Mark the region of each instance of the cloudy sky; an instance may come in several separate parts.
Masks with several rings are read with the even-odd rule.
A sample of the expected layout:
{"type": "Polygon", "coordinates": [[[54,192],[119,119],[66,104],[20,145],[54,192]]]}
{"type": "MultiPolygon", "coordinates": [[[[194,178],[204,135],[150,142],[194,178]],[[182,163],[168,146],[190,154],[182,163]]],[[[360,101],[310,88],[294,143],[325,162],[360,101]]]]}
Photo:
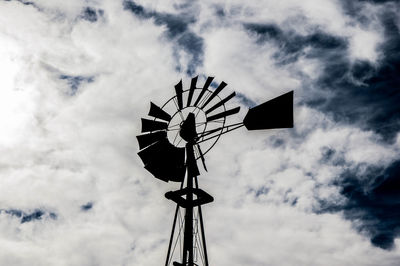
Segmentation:
{"type": "Polygon", "coordinates": [[[293,89],[295,128],[253,132],[243,128],[225,136],[206,157],[209,172],[200,176],[200,186],[214,196],[216,201],[203,207],[210,265],[329,265],[400,265],[400,6],[397,1],[349,0],[257,1],[111,0],[0,0],[0,261],[0,265],[121,266],[161,265],[165,258],[175,205],[164,198],[164,192],[177,188],[178,183],[166,183],[155,179],[142,167],[135,136],[140,133],[140,118],[147,114],[150,100],[160,105],[175,93],[173,87],[181,78],[186,88],[193,76],[200,75],[199,84],[208,76],[227,83],[226,94],[235,91],[239,96],[234,102],[242,107],[236,122],[245,115],[246,109],[293,89]]]}

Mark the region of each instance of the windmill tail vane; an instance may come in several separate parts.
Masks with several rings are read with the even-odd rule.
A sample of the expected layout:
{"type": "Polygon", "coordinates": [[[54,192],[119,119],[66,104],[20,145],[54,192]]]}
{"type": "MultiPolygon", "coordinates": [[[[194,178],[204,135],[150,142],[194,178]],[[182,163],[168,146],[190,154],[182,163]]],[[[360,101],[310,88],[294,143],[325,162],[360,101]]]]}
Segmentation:
{"type": "Polygon", "coordinates": [[[175,95],[166,101],[161,107],[150,101],[150,109],[148,114],[152,119],[142,118],[142,127],[141,134],[137,136],[140,151],[138,153],[146,169],[156,178],[167,182],[171,181],[180,183],[180,189],[166,193],[165,197],[176,204],[171,234],[166,257],[165,265],[184,266],[209,265],[208,258],[202,211],[202,205],[212,202],[214,198],[205,191],[199,188],[198,179],[200,172],[196,160],[201,160],[204,170],[207,170],[204,156],[211,150],[222,135],[244,126],[247,130],[255,130],[293,127],[293,90],[248,110],[243,122],[227,124],[227,120],[240,111],[240,107],[228,109],[226,105],[236,94],[234,92],[225,97],[219,96],[228,83],[222,82],[214,89],[209,88],[215,77],[207,77],[202,87],[197,87],[198,75],[191,80],[190,88],[184,91],[182,79],[175,86],[175,95]]]}

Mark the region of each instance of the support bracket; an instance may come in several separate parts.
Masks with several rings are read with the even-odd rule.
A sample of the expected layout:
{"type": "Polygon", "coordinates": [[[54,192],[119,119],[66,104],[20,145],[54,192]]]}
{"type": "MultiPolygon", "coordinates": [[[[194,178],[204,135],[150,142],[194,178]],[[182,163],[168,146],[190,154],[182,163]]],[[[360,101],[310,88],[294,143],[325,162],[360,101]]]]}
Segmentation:
{"type": "Polygon", "coordinates": [[[165,195],[166,198],[173,201],[183,208],[200,206],[201,205],[209,203],[213,201],[214,199],[212,196],[203,190],[198,188],[194,188],[190,189],[188,188],[184,188],[179,190],[167,192],[165,195]],[[187,193],[192,193],[197,196],[197,199],[190,201],[184,198],[183,196],[189,194],[187,193]]]}

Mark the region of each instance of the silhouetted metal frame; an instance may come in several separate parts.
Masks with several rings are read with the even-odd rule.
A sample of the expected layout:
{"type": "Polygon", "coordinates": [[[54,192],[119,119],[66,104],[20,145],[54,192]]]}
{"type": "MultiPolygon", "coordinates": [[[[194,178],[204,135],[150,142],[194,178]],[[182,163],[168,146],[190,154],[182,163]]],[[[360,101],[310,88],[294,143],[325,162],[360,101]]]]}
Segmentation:
{"type": "MultiPolygon", "coordinates": [[[[211,133],[216,135],[206,138],[204,134],[207,130],[208,123],[214,123],[217,121],[208,121],[207,118],[210,111],[205,110],[206,103],[211,102],[210,97],[218,99],[220,103],[213,111],[220,107],[224,108],[222,113],[227,112],[225,104],[232,96],[229,96],[223,99],[214,90],[193,87],[191,83],[191,88],[180,91],[181,102],[187,93],[192,94],[188,96],[192,98],[195,91],[199,90],[207,92],[206,96],[202,95],[204,98],[199,101],[197,99],[195,103],[203,103],[201,107],[196,105],[180,106],[176,106],[176,102],[179,96],[175,95],[168,99],[161,107],[162,111],[172,100],[177,110],[171,117],[172,118],[179,114],[186,108],[193,107],[203,112],[206,117],[205,125],[202,133],[199,134],[200,138],[191,145],[191,152],[194,159],[193,163],[197,165],[196,161],[210,151],[218,141],[221,135],[243,126],[242,122],[238,127],[237,124],[226,126],[226,115],[218,119],[221,126],[211,133]],[[195,145],[205,142],[212,139],[215,139],[209,148],[197,157],[194,151],[195,145]],[[235,126],[234,129],[230,127],[235,126]]],[[[207,251],[203,217],[201,207],[201,205],[197,206],[192,206],[185,208],[184,234],[184,244],[183,251],[189,252],[183,254],[182,262],[184,263],[189,262],[189,265],[193,265],[193,237],[192,233],[193,227],[193,209],[197,207],[200,221],[201,239],[205,266],[208,266],[208,256],[207,251]],[[186,241],[190,243],[185,246],[185,237],[186,241]]],[[[168,266],[172,258],[171,250],[174,239],[175,229],[180,206],[177,204],[175,212],[167,254],[166,263],[165,265],[168,266]]],[[[198,185],[197,175],[190,175],[188,170],[187,172],[187,187],[193,187],[193,180],[197,189],[198,185]]],[[[189,200],[193,200],[193,194],[188,192],[187,196],[189,200]]],[[[167,133],[172,121],[168,121],[167,127],[165,130],[167,133]]],[[[180,190],[183,188],[185,180],[181,182],[180,190]]],[[[161,119],[154,117],[153,121],[158,121],[161,119]]],[[[188,100],[189,105],[192,102],[188,100]]],[[[179,235],[178,235],[176,240],[178,241],[179,235]]],[[[190,165],[186,165],[186,167],[190,167],[190,165]]]]}
{"type": "MultiPolygon", "coordinates": [[[[218,88],[213,91],[207,88],[205,84],[203,88],[196,88],[197,77],[192,78],[190,89],[182,90],[182,80],[175,86],[177,94],[168,99],[161,108],[165,112],[164,108],[172,101],[177,111],[170,117],[180,116],[182,121],[186,121],[181,112],[186,108],[195,108],[197,115],[201,110],[206,118],[203,131],[198,137],[194,137],[186,145],[187,159],[185,163],[187,170],[187,186],[185,191],[186,195],[186,199],[189,203],[180,205],[176,199],[177,204],[174,217],[165,265],[168,266],[172,259],[171,249],[174,241],[174,237],[177,218],[181,208],[185,209],[184,226],[184,234],[183,253],[182,263],[175,262],[176,264],[194,266],[193,219],[193,211],[196,206],[198,209],[198,217],[200,221],[201,239],[199,243],[199,248],[203,250],[204,260],[205,265],[208,266],[208,259],[203,218],[202,214],[201,205],[207,203],[194,204],[193,197],[193,191],[194,187],[198,189],[198,179],[199,172],[197,166],[197,159],[204,159],[204,155],[212,149],[222,135],[244,126],[250,130],[263,129],[263,127],[251,128],[244,122],[229,125],[225,125],[227,116],[238,112],[240,106],[227,111],[225,105],[226,102],[235,96],[235,92],[223,99],[218,94],[227,84],[222,81],[218,88]],[[211,145],[203,154],[200,149],[198,150],[199,156],[196,157],[195,146],[213,139],[215,139],[211,145]],[[222,120],[222,126],[207,131],[207,124],[222,120]],[[194,105],[190,105],[196,89],[201,91],[194,105]],[[220,101],[207,110],[204,108],[215,98],[220,101]],[[225,110],[209,117],[207,114],[221,107],[225,110]],[[189,93],[186,106],[183,106],[183,96],[187,93],[189,93]],[[197,171],[191,171],[190,167],[195,167],[197,171]],[[199,103],[201,107],[197,105],[199,103]]],[[[165,115],[164,119],[154,116],[153,121],[163,123],[170,118],[165,115]],[[160,119],[165,121],[159,121],[160,119]]],[[[173,127],[181,125],[179,124],[171,126],[171,118],[167,124],[165,129],[159,129],[168,132],[173,127]]],[[[268,103],[291,93],[293,99],[293,91],[282,95],[258,106],[263,106],[268,103]]],[[[181,181],[180,190],[183,190],[185,179],[181,181]]],[[[180,232],[177,237],[176,241],[180,240],[180,232]]],[[[251,108],[245,118],[249,116],[251,108]]],[[[186,139],[182,134],[181,136],[185,141],[186,139]]],[[[209,81],[210,77],[208,77],[206,83],[209,81]]],[[[280,126],[270,128],[281,128],[280,126]]],[[[257,106],[252,109],[256,110],[257,106]]],[[[283,127],[284,128],[288,127],[291,125],[283,127]]],[[[213,78],[211,78],[210,84],[213,78]]]]}

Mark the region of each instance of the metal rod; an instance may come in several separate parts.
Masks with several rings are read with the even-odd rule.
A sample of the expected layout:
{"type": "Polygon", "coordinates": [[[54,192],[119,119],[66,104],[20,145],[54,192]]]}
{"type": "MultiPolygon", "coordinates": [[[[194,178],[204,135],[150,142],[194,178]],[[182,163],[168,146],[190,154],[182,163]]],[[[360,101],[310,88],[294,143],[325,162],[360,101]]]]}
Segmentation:
{"type": "MultiPolygon", "coordinates": [[[[211,139],[219,136],[220,135],[225,134],[229,132],[239,128],[245,125],[243,123],[239,123],[237,126],[231,129],[227,129],[226,131],[220,133],[220,134],[204,139],[200,141],[196,142],[196,144],[198,144],[211,139]]],[[[231,127],[229,126],[225,127],[221,127],[220,129],[225,129],[231,127]]],[[[200,138],[202,137],[201,135],[200,138]]],[[[231,126],[233,126],[232,124],[231,126]]]]}
{"type": "MultiPolygon", "coordinates": [[[[179,209],[179,205],[177,204],[175,213],[172,228],[171,235],[168,249],[167,254],[166,262],[165,266],[168,266],[169,262],[169,258],[172,245],[174,233],[175,232],[175,228],[176,224],[177,216],[179,209]]],[[[184,181],[183,182],[182,180],[180,190],[181,188],[182,190],[184,181]]]]}
{"type": "Polygon", "coordinates": [[[203,137],[216,132],[220,130],[229,129],[231,127],[242,126],[244,125],[241,121],[240,123],[236,123],[234,124],[228,125],[214,129],[209,130],[205,131],[201,135],[196,138],[199,139],[203,137]]]}
{"type": "Polygon", "coordinates": [[[193,168],[197,168],[196,161],[194,154],[193,145],[192,143],[186,143],[187,157],[187,191],[186,200],[189,202],[185,212],[185,218],[184,239],[183,256],[182,265],[194,266],[193,255],[193,204],[192,206],[193,200],[193,178],[196,176],[192,176],[193,168]]]}
{"type": "MultiPolygon", "coordinates": [[[[208,262],[208,258],[206,245],[206,241],[204,228],[202,212],[201,208],[201,204],[200,206],[199,204],[198,209],[200,221],[201,233],[203,245],[204,253],[205,266],[209,266],[208,262]]],[[[195,177],[195,182],[196,188],[198,188],[198,184],[197,177],[195,177]]]]}
{"type": "Polygon", "coordinates": [[[165,266],[168,266],[170,260],[169,260],[171,248],[172,246],[173,238],[175,230],[176,223],[178,211],[179,209],[179,205],[177,204],[175,213],[172,227],[171,236],[169,243],[167,254],[165,266]]]}

